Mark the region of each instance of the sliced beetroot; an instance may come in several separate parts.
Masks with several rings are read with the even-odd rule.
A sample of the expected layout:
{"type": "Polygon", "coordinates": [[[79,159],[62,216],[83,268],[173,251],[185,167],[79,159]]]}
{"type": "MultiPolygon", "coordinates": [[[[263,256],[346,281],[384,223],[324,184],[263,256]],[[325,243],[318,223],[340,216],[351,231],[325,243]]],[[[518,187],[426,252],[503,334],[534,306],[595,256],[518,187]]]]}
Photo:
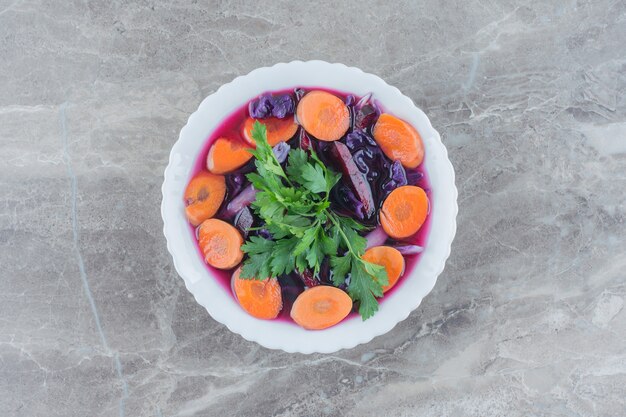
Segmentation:
{"type": "Polygon", "coordinates": [[[253,225],[254,219],[253,215],[250,209],[246,206],[244,207],[236,214],[234,222],[235,227],[240,230],[244,238],[247,238],[250,229],[253,225]]]}
{"type": "Polygon", "coordinates": [[[363,213],[366,218],[373,217],[375,210],[375,205],[371,189],[366,177],[358,168],[347,146],[340,142],[336,141],[329,144],[330,154],[334,162],[344,175],[343,179],[353,191],[356,197],[363,205],[363,213]]]}

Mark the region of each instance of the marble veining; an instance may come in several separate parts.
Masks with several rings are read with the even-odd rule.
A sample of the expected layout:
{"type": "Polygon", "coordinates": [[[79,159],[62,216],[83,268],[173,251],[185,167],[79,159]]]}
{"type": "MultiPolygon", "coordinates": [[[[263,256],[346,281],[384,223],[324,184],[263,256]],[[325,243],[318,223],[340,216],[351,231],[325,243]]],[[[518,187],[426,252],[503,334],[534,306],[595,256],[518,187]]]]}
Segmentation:
{"type": "Polygon", "coordinates": [[[626,416],[626,75],[626,4],[621,0],[514,1],[461,1],[340,2],[148,1],[135,2],[0,0],[0,337],[0,415],[12,417],[96,416],[147,417],[202,416],[626,416]],[[160,206],[162,173],[178,132],[203,98],[228,81],[255,68],[296,59],[321,59],[356,66],[380,76],[412,98],[440,132],[456,170],[459,193],[458,231],[448,263],[435,288],[416,311],[387,334],[357,348],[328,355],[294,355],[264,349],[231,333],[196,304],[174,271],[161,231],[160,206]]]}

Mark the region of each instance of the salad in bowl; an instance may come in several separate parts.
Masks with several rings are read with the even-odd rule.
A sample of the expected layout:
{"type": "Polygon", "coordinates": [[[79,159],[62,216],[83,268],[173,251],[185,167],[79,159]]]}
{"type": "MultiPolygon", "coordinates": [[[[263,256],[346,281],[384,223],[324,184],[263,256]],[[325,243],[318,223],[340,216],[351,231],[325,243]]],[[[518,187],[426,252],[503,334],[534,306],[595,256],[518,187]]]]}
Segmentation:
{"type": "Polygon", "coordinates": [[[387,331],[412,311],[431,288],[449,253],[455,229],[456,197],[453,171],[439,138],[424,115],[405,97],[377,77],[343,65],[314,61],[289,63],[261,69],[233,81],[208,98],[192,116],[173,149],[163,188],[164,231],[177,269],[198,301],[217,319],[236,332],[267,347],[300,352],[330,352],[361,343],[387,331]],[[220,103],[219,96],[228,97],[228,89],[248,98],[238,102],[220,103]],[[199,118],[211,113],[210,122],[199,118]]]}

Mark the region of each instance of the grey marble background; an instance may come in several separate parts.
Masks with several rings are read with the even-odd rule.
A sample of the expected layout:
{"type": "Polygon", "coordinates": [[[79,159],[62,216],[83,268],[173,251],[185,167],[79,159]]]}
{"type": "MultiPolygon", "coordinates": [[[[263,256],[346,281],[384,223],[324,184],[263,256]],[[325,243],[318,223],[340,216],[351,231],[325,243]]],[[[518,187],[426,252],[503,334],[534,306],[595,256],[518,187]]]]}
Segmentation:
{"type": "Polygon", "coordinates": [[[558,1],[520,0],[406,1],[384,6],[382,1],[337,2],[62,1],[0,0],[0,416],[153,416],[626,416],[626,3],[620,0],[558,1]],[[414,99],[441,133],[457,172],[459,195],[458,232],[446,270],[420,308],[388,334],[358,348],[329,355],[292,355],[264,349],[231,333],[196,304],[173,269],[161,230],[160,187],[169,149],[197,104],[222,84],[257,67],[290,60],[316,58],[353,65],[379,75],[414,99]]]}

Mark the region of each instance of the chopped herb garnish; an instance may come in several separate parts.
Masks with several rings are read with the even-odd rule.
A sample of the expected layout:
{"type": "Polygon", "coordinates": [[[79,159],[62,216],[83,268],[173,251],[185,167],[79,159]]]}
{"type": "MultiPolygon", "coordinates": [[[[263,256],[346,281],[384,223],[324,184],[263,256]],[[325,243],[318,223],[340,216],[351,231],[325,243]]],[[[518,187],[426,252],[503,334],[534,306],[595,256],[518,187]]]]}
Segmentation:
{"type": "Polygon", "coordinates": [[[336,287],[345,284],[349,275],[347,290],[352,299],[359,302],[359,312],[364,320],[372,316],[378,309],[377,297],[383,296],[382,287],[389,282],[384,267],[362,260],[367,240],[359,234],[365,227],[352,219],[337,214],[330,210],[329,192],[341,178],[341,174],[337,174],[324,165],[311,148],[310,154],[301,149],[290,150],[285,173],[267,141],[266,127],[257,121],[252,128],[252,136],[256,144],[256,149],[250,151],[255,157],[256,173],[246,174],[257,192],[256,199],[251,206],[256,213],[265,223],[264,227],[272,234],[272,240],[252,235],[241,248],[247,255],[240,277],[250,279],[264,279],[311,268],[315,275],[319,273],[323,259],[328,256],[333,273],[333,282],[336,287]]]}

